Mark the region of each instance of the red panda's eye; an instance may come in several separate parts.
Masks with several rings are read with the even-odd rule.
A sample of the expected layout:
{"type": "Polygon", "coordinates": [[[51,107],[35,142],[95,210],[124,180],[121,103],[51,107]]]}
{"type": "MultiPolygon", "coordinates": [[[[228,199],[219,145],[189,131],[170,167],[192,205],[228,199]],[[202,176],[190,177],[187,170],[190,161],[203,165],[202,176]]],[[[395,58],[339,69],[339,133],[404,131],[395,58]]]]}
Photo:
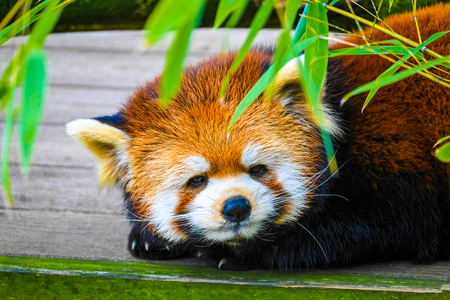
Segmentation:
{"type": "Polygon", "coordinates": [[[204,176],[200,175],[198,176],[193,177],[187,182],[187,186],[189,187],[193,187],[196,188],[202,186],[207,183],[207,178],[204,176]]]}
{"type": "Polygon", "coordinates": [[[263,177],[267,171],[267,168],[263,165],[257,165],[250,168],[249,173],[250,175],[254,177],[259,178],[263,177]]]}

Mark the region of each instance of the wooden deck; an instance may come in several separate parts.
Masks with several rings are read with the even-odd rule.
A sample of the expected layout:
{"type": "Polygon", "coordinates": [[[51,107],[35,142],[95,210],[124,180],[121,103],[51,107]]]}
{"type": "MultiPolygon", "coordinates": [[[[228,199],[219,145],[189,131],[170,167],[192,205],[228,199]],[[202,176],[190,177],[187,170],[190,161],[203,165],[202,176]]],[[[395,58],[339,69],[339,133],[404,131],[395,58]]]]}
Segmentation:
{"type": "MultiPolygon", "coordinates": [[[[65,134],[65,123],[78,118],[86,118],[114,113],[127,96],[141,84],[163,70],[165,51],[169,43],[167,39],[153,48],[144,52],[139,47],[142,31],[115,31],[110,32],[99,32],[56,34],[50,36],[46,44],[50,66],[50,84],[47,108],[34,155],[34,162],[28,178],[21,178],[18,167],[17,145],[13,146],[12,167],[13,194],[16,202],[14,208],[8,210],[0,200],[0,257],[4,255],[115,261],[142,261],[133,258],[126,249],[129,225],[122,207],[122,199],[117,191],[98,191],[93,157],[81,146],[65,134]]],[[[335,270],[321,270],[322,274],[343,274],[389,276],[399,278],[434,279],[450,283],[450,262],[441,261],[427,266],[396,262],[359,266],[335,270]]],[[[195,33],[187,63],[193,63],[220,50],[225,31],[202,29],[195,33]]],[[[14,52],[18,41],[12,41],[0,48],[0,69],[4,68],[14,52]]],[[[192,259],[150,263],[204,267],[203,263],[192,259]]],[[[245,38],[246,30],[233,30],[230,39],[231,48],[237,47],[245,38]]],[[[265,30],[258,36],[261,43],[269,43],[276,39],[277,31],[265,30]]],[[[449,289],[449,285],[440,285],[438,291],[449,289]]]]}

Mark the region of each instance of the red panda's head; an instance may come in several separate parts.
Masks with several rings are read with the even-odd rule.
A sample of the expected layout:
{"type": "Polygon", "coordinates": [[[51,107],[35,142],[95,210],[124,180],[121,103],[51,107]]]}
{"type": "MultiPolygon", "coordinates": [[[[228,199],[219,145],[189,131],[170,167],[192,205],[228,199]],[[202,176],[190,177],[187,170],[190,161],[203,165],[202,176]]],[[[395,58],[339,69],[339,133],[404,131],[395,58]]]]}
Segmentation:
{"type": "MultiPolygon", "coordinates": [[[[260,96],[244,113],[228,133],[227,128],[239,103],[264,72],[271,61],[271,56],[263,51],[252,50],[231,78],[224,99],[219,99],[219,90],[236,54],[220,54],[186,69],[180,91],[166,110],[162,110],[158,105],[159,77],[148,83],[133,94],[118,115],[120,122],[111,122],[104,119],[77,120],[68,124],[68,133],[74,136],[96,155],[100,162],[100,177],[102,184],[116,184],[121,186],[129,196],[129,208],[155,235],[175,243],[194,238],[206,241],[234,244],[259,236],[270,225],[276,226],[295,221],[305,213],[310,205],[319,174],[326,165],[324,161],[322,140],[310,107],[302,94],[298,81],[298,69],[295,63],[289,64],[277,75],[271,99],[260,96]]],[[[337,130],[330,115],[329,128],[333,133],[337,130]]]]}

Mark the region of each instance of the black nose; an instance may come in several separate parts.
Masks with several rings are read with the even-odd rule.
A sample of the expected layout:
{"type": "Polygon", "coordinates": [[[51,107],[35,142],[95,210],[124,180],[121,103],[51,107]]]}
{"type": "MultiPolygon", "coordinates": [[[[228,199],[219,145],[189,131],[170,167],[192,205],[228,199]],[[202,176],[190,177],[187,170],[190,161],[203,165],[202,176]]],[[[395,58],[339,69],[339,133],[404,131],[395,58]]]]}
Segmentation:
{"type": "Polygon", "coordinates": [[[245,198],[240,196],[236,196],[231,198],[226,201],[223,208],[222,213],[225,219],[229,220],[229,221],[238,223],[248,218],[250,214],[251,208],[249,201],[245,198]]]}

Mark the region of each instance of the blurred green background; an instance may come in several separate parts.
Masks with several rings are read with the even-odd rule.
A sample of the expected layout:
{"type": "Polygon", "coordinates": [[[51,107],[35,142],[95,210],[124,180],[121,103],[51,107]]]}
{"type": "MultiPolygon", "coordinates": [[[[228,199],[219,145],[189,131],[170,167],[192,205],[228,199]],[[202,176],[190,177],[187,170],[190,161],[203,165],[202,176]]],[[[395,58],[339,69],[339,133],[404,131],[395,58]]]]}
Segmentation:
{"type": "MultiPolygon", "coordinates": [[[[68,6],[64,11],[55,31],[81,31],[104,30],[137,29],[142,29],[147,18],[158,1],[154,0],[77,0],[68,6]]],[[[205,12],[201,27],[212,27],[219,0],[208,0],[205,12]]],[[[248,27],[262,0],[251,0],[244,15],[237,27],[248,27]]],[[[329,22],[349,30],[355,27],[355,22],[339,15],[329,13],[329,22]]],[[[411,9],[411,0],[394,0],[391,13],[411,9]]],[[[0,19],[2,19],[13,6],[16,0],[0,0],[0,19]]],[[[275,12],[273,12],[271,17],[266,26],[267,27],[276,28],[280,26],[275,12]]],[[[353,6],[356,14],[371,20],[374,19],[355,4],[353,6]]],[[[428,4],[438,2],[446,2],[442,0],[418,0],[418,6],[422,6],[428,4]]],[[[388,14],[389,6],[389,0],[384,0],[382,8],[381,16],[388,14]]],[[[358,3],[372,11],[372,2],[369,0],[359,0],[358,3]]],[[[335,6],[346,9],[347,5],[345,0],[340,0],[335,6]]],[[[377,6],[380,1],[374,0],[377,6]]]]}

